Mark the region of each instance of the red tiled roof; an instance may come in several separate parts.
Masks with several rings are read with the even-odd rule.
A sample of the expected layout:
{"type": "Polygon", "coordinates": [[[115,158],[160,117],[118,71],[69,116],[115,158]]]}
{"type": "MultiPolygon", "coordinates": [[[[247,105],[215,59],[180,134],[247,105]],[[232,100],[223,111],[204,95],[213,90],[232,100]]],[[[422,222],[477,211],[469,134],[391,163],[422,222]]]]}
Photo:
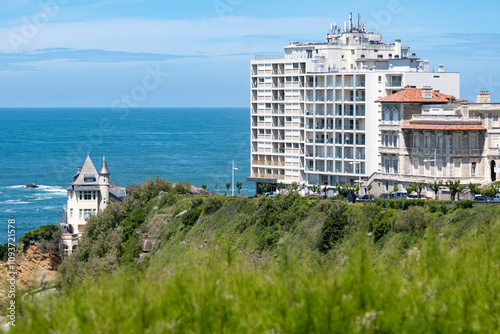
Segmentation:
{"type": "Polygon", "coordinates": [[[461,101],[451,95],[447,95],[436,91],[432,91],[433,99],[422,99],[422,89],[413,88],[409,88],[396,93],[377,100],[376,102],[403,103],[449,103],[452,98],[457,102],[461,101]]]}
{"type": "Polygon", "coordinates": [[[430,130],[453,131],[462,131],[467,130],[465,131],[476,130],[476,131],[487,130],[481,125],[456,125],[436,124],[411,124],[402,128],[404,129],[402,130],[430,130]]]}

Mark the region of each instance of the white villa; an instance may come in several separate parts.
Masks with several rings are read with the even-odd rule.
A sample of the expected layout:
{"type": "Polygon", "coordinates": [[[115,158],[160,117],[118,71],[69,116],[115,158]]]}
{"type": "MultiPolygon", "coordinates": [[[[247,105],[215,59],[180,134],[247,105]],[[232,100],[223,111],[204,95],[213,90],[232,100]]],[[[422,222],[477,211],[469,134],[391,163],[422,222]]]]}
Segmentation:
{"type": "Polygon", "coordinates": [[[126,194],[124,188],[110,188],[109,176],[110,174],[106,162],[105,157],[103,157],[102,165],[98,173],[89,156],[87,158],[83,166],[78,168],[71,184],[67,189],[67,205],[64,205],[63,218],[59,223],[62,229],[63,251],[65,256],[70,254],[77,248],[79,240],[85,231],[87,222],[86,220],[89,216],[105,209],[111,199],[123,200],[126,194]]]}

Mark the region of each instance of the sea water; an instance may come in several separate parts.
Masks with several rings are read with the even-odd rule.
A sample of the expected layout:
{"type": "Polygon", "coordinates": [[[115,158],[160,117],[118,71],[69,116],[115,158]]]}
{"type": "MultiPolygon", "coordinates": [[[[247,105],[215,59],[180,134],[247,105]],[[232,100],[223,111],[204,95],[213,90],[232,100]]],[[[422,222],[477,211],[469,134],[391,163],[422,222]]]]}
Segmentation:
{"type": "Polygon", "coordinates": [[[222,194],[232,192],[226,190],[226,183],[232,182],[232,159],[236,165],[235,182],[243,182],[242,194],[254,194],[255,185],[245,181],[250,174],[250,114],[248,108],[224,108],[220,109],[202,108],[147,108],[124,110],[93,108],[0,109],[0,243],[7,243],[7,225],[9,219],[15,219],[17,240],[25,232],[42,225],[57,224],[57,220],[62,218],[62,209],[66,201],[66,189],[70,184],[78,166],[83,165],[88,153],[98,171],[105,153],[111,181],[121,186],[144,182],[149,177],[161,177],[173,182],[186,180],[197,186],[207,185],[208,190],[215,191],[214,185],[218,183],[218,192],[222,194]],[[26,183],[40,185],[35,189],[25,188],[26,183]]]}

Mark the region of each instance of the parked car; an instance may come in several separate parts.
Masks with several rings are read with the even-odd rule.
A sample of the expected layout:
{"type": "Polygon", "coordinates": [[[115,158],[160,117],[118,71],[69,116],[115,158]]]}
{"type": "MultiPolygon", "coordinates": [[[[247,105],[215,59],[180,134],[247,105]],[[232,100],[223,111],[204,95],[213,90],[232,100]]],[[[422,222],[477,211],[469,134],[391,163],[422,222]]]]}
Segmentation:
{"type": "Polygon", "coordinates": [[[474,201],[491,201],[491,199],[487,196],[481,195],[477,195],[474,197],[474,201]]]}
{"type": "Polygon", "coordinates": [[[374,199],[374,195],[370,195],[366,194],[362,196],[361,199],[362,200],[372,200],[374,199]]]}
{"type": "Polygon", "coordinates": [[[400,198],[405,199],[407,196],[407,194],[403,192],[396,192],[393,194],[393,198],[398,199],[402,199],[400,198]]]}
{"type": "Polygon", "coordinates": [[[500,201],[500,195],[496,195],[491,199],[494,201],[500,201]]]}
{"type": "Polygon", "coordinates": [[[271,197],[275,195],[275,192],[266,192],[265,195],[267,197],[271,197]]]}
{"type": "Polygon", "coordinates": [[[418,199],[418,196],[416,195],[409,194],[411,195],[407,195],[406,199],[412,200],[413,199],[418,199]]]}
{"type": "Polygon", "coordinates": [[[393,195],[394,194],[384,193],[380,195],[379,198],[389,199],[393,199],[394,198],[393,195]]]}

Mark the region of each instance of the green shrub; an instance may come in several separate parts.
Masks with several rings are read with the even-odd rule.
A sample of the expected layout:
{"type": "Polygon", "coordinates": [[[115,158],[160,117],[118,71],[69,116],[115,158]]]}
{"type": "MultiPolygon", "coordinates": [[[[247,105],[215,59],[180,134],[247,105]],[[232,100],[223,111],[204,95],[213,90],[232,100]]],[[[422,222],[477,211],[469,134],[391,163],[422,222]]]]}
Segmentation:
{"type": "Polygon", "coordinates": [[[471,200],[465,200],[463,201],[459,201],[455,203],[456,210],[457,209],[469,209],[473,207],[473,203],[475,203],[471,200]]]}
{"type": "Polygon", "coordinates": [[[59,225],[46,225],[34,229],[23,234],[23,236],[19,239],[19,243],[24,245],[26,247],[37,242],[41,242],[42,240],[49,241],[53,241],[58,242],[61,236],[61,231],[59,225]]]}

